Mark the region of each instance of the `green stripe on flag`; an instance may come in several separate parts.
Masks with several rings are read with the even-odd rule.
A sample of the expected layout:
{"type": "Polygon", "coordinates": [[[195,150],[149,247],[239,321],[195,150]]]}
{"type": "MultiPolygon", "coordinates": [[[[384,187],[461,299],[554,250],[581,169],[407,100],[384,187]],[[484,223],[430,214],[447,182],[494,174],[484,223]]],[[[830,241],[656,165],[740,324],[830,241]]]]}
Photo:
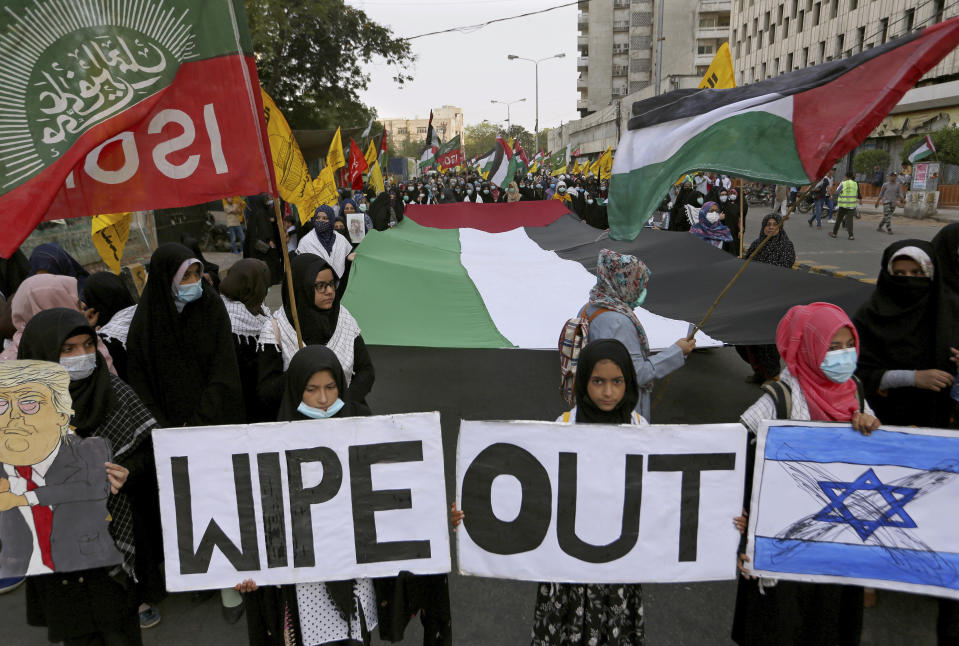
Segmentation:
{"type": "Polygon", "coordinates": [[[435,347],[484,348],[514,347],[495,326],[480,294],[461,263],[461,248],[458,229],[438,229],[423,227],[406,217],[397,227],[385,232],[371,231],[357,250],[357,255],[351,269],[348,288],[343,303],[359,323],[365,342],[371,344],[435,347]]]}
{"type": "Polygon", "coordinates": [[[612,174],[610,192],[617,197],[609,201],[609,219],[612,239],[634,240],[663,199],[663,194],[650,191],[651,186],[670,186],[684,173],[695,170],[718,172],[748,179],[801,186],[813,182],[806,174],[798,154],[791,122],[775,114],[757,110],[727,118],[701,131],[684,143],[677,152],[664,161],[639,167],[625,173],[612,174]],[[757,160],[762,160],[762,167],[757,166],[757,160]]]}

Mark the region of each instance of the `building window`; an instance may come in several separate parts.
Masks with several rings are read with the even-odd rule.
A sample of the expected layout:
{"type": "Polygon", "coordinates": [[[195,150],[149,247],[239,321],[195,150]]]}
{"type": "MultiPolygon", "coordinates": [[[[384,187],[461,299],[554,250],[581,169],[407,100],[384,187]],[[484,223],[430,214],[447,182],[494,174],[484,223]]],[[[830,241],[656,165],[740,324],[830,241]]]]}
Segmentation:
{"type": "Polygon", "coordinates": [[[775,39],[775,35],[776,27],[775,23],[774,23],[770,25],[769,30],[769,43],[770,45],[774,43],[775,39]]]}
{"type": "Polygon", "coordinates": [[[746,44],[746,49],[745,54],[748,55],[751,53],[751,45],[752,37],[750,36],[751,37],[747,37],[746,44]]]}
{"type": "Polygon", "coordinates": [[[792,3],[792,8],[791,15],[794,20],[797,17],[798,13],[798,0],[793,0],[792,3]]]}
{"type": "Polygon", "coordinates": [[[801,10],[798,15],[796,22],[796,34],[803,32],[804,23],[805,11],[801,10]]]}
{"type": "Polygon", "coordinates": [[[779,75],[780,71],[780,59],[775,57],[774,62],[774,67],[773,74],[774,76],[779,75]]]}
{"type": "Polygon", "coordinates": [[[820,24],[821,3],[816,3],[813,10],[813,25],[815,26],[820,24]]]}
{"type": "Polygon", "coordinates": [[[777,24],[781,25],[783,21],[784,7],[783,3],[779,5],[777,12],[777,24]]]}
{"type": "Polygon", "coordinates": [[[915,22],[915,8],[907,9],[904,16],[905,24],[905,28],[906,32],[910,32],[913,30],[915,22]]]}
{"type": "Polygon", "coordinates": [[[787,16],[783,21],[783,27],[782,38],[784,39],[788,38],[789,34],[789,19],[787,16]]]}
{"type": "Polygon", "coordinates": [[[825,54],[826,42],[822,40],[819,44],[819,55],[817,60],[821,63],[825,61],[825,54]]]}
{"type": "Polygon", "coordinates": [[[757,36],[757,51],[761,48],[763,47],[763,32],[760,32],[757,36]]]}
{"type": "Polygon", "coordinates": [[[804,47],[802,51],[802,67],[804,68],[808,66],[808,47],[804,47]]]}
{"type": "Polygon", "coordinates": [[[718,27],[730,27],[730,19],[728,15],[719,15],[717,22],[718,27]]]}
{"type": "Polygon", "coordinates": [[[861,27],[857,29],[857,34],[855,46],[855,49],[861,52],[864,46],[865,27],[861,27]]]}
{"type": "Polygon", "coordinates": [[[714,54],[715,49],[713,43],[699,43],[697,46],[697,55],[707,55],[714,54]]]}
{"type": "Polygon", "coordinates": [[[850,10],[856,10],[858,7],[858,0],[850,0],[850,10]]]}
{"type": "Polygon", "coordinates": [[[844,36],[845,35],[841,34],[837,36],[836,42],[835,57],[840,59],[843,55],[844,43],[844,36]]]}
{"type": "Polygon", "coordinates": [[[933,14],[935,23],[942,22],[944,15],[944,0],[935,0],[933,4],[933,14]]]}
{"type": "Polygon", "coordinates": [[[838,15],[839,4],[839,0],[832,0],[831,5],[831,12],[830,17],[835,19],[838,15]]]}
{"type": "Polygon", "coordinates": [[[417,133],[420,134],[426,134],[427,132],[427,127],[417,127],[417,133]]]}
{"type": "Polygon", "coordinates": [[[766,72],[767,68],[767,65],[764,61],[761,65],[761,78],[763,79],[767,78],[766,72]]]}
{"type": "Polygon", "coordinates": [[[888,35],[888,29],[889,21],[888,17],[880,20],[880,43],[882,44],[886,43],[888,35]]]}
{"type": "Polygon", "coordinates": [[[699,27],[702,29],[711,29],[716,27],[716,20],[714,16],[702,15],[704,16],[700,16],[699,23],[699,27]]]}
{"type": "Polygon", "coordinates": [[[787,56],[787,60],[786,65],[787,70],[785,71],[792,71],[793,69],[793,53],[789,53],[787,56]]]}
{"type": "Polygon", "coordinates": [[[759,32],[758,28],[759,20],[757,16],[753,21],[752,34],[755,35],[759,32]]]}
{"type": "Polygon", "coordinates": [[[408,129],[404,127],[401,127],[397,129],[397,134],[408,134],[408,129]]]}
{"type": "Polygon", "coordinates": [[[770,12],[766,11],[764,15],[764,19],[763,26],[764,30],[768,30],[770,25],[770,12]]]}

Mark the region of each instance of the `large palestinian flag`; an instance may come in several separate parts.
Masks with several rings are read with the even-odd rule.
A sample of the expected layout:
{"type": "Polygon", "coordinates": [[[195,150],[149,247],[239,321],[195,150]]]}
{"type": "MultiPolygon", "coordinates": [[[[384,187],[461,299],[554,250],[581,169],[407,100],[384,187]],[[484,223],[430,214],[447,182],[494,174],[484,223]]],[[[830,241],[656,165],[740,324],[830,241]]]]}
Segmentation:
{"type": "MultiPolygon", "coordinates": [[[[578,220],[559,200],[494,204],[456,203],[409,207],[401,224],[385,232],[370,232],[358,248],[344,303],[358,321],[368,345],[452,348],[518,348],[555,350],[562,325],[584,305],[595,280],[593,272],[599,251],[604,247],[639,256],[653,270],[644,307],[634,310],[646,329],[652,349],[663,349],[689,333],[689,322],[698,322],[722,288],[743,262],[687,233],[653,231],[634,242],[620,242],[578,220]]],[[[824,300],[841,305],[851,316],[868,297],[872,288],[858,281],[823,276],[753,263],[720,305],[702,333],[697,336],[698,345],[773,343],[779,318],[794,304],[824,300]]]]}
{"type": "Polygon", "coordinates": [[[0,18],[0,193],[5,208],[0,213],[0,256],[12,253],[41,220],[197,204],[226,196],[272,190],[272,165],[263,130],[263,109],[242,0],[4,0],[0,18]]]}
{"type": "Polygon", "coordinates": [[[807,185],[822,177],[835,161],[858,146],[918,80],[959,44],[959,18],[954,18],[845,59],[825,63],[738,88],[679,90],[633,104],[631,119],[616,152],[610,188],[609,219],[613,238],[634,239],[677,177],[691,170],[717,171],[756,180],[795,185],[807,185]]]}

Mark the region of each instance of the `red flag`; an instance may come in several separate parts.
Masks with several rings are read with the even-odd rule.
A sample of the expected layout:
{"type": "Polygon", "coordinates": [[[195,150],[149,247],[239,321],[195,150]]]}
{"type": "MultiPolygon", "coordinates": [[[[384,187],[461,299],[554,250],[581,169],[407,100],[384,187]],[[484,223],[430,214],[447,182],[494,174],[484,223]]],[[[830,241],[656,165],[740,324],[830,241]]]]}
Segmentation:
{"type": "Polygon", "coordinates": [[[350,142],[350,148],[347,177],[347,183],[351,185],[354,190],[363,190],[363,172],[369,168],[362,150],[351,137],[350,142]]]}
{"type": "MultiPolygon", "coordinates": [[[[274,173],[254,58],[241,3],[195,3],[180,17],[182,36],[172,55],[153,44],[158,37],[144,25],[131,21],[142,13],[132,0],[119,0],[114,11],[91,11],[83,14],[84,24],[108,42],[143,42],[143,46],[109,53],[109,70],[96,79],[80,70],[96,63],[85,46],[79,55],[68,38],[55,42],[43,53],[59,67],[70,59],[72,66],[42,82],[29,82],[29,72],[16,79],[22,89],[5,88],[20,98],[20,103],[3,111],[8,118],[0,126],[0,147],[5,164],[0,170],[0,195],[5,205],[0,217],[0,257],[12,253],[40,221],[100,214],[185,206],[239,194],[246,195],[275,190],[274,173]],[[119,22],[111,22],[106,16],[117,14],[119,22]],[[149,57],[159,55],[160,63],[149,57]]],[[[26,43],[41,37],[40,27],[28,20],[34,3],[19,0],[4,2],[4,9],[13,15],[0,20],[0,40],[16,39],[14,28],[24,30],[19,37],[26,43]]]]}
{"type": "Polygon", "coordinates": [[[385,125],[382,133],[380,149],[382,154],[387,154],[387,133],[385,125]]]}

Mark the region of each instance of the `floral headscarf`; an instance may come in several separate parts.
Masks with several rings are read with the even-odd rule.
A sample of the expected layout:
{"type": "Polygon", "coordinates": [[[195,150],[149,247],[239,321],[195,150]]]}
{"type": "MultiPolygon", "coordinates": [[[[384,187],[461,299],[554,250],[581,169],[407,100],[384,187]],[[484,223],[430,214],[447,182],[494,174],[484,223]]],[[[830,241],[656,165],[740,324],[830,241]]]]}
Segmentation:
{"type": "Polygon", "coordinates": [[[635,256],[623,254],[607,249],[599,251],[596,270],[597,280],[589,295],[590,304],[626,315],[635,325],[644,356],[649,356],[649,346],[646,333],[635,313],[633,303],[638,300],[646,288],[651,272],[644,263],[635,256]]]}
{"type": "Polygon", "coordinates": [[[718,221],[714,224],[710,223],[706,218],[710,208],[713,206],[718,206],[714,201],[704,203],[700,210],[698,218],[699,222],[690,229],[690,233],[708,242],[729,242],[733,240],[732,234],[727,226],[718,221]]]}

